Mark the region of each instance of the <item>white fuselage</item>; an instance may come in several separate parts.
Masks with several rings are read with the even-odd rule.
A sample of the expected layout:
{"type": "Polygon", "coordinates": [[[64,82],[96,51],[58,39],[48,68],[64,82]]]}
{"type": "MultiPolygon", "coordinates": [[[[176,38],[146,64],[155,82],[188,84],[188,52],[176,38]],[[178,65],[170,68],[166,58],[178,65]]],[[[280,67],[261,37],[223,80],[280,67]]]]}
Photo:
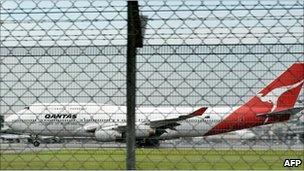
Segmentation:
{"type": "MultiPolygon", "coordinates": [[[[100,128],[104,128],[117,125],[126,125],[126,107],[122,106],[109,106],[98,104],[55,104],[35,104],[27,108],[20,111],[16,114],[9,116],[6,120],[6,124],[12,129],[17,132],[35,135],[66,137],[94,137],[94,133],[86,131],[89,127],[98,125],[100,128]]],[[[220,108],[208,108],[203,115],[180,121],[178,126],[174,127],[174,129],[166,129],[166,133],[161,135],[159,139],[171,139],[181,137],[193,137],[202,136],[225,118],[229,114],[236,108],[225,107],[220,108]]],[[[175,118],[178,116],[187,114],[192,112],[196,109],[188,107],[143,107],[136,110],[136,125],[137,129],[140,129],[141,125],[147,122],[151,121],[175,118]]]]}
{"type": "Polygon", "coordinates": [[[247,129],[242,129],[244,130],[233,131],[235,132],[230,132],[222,134],[209,136],[204,138],[207,140],[218,140],[222,141],[225,140],[223,141],[230,140],[247,140],[252,139],[256,137],[256,134],[253,132],[247,129]]]}

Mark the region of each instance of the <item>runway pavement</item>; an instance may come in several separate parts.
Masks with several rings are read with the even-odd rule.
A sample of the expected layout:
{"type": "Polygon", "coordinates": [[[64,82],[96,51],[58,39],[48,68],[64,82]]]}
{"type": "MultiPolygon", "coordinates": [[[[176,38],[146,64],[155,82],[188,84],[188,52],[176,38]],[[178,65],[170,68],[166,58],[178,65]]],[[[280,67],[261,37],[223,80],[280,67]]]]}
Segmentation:
{"type": "MultiPolygon", "coordinates": [[[[231,149],[240,150],[270,150],[268,149],[275,150],[304,150],[304,146],[303,143],[282,143],[264,142],[266,141],[258,142],[239,142],[235,141],[229,142],[230,141],[224,142],[200,142],[180,140],[171,140],[169,141],[162,141],[159,148],[195,148],[214,149],[233,150],[231,149]]],[[[1,143],[0,150],[2,154],[13,153],[19,153],[17,154],[26,153],[54,150],[73,149],[86,149],[109,148],[125,148],[125,143],[106,143],[91,141],[89,141],[84,141],[80,142],[78,141],[73,141],[66,143],[42,144],[38,147],[34,147],[32,144],[24,143],[1,143]]]]}

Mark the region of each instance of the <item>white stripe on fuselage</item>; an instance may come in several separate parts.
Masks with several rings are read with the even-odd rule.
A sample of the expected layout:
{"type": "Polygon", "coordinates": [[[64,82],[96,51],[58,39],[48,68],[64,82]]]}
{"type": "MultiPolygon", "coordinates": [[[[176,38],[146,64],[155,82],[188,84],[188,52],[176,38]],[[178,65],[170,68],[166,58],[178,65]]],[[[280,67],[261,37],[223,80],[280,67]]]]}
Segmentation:
{"type": "MultiPolygon", "coordinates": [[[[122,106],[108,106],[100,104],[57,104],[52,103],[48,104],[35,104],[30,106],[29,110],[25,109],[20,111],[15,115],[8,118],[9,126],[16,131],[26,133],[50,136],[81,137],[86,136],[90,137],[95,135],[93,133],[89,133],[84,130],[84,126],[92,124],[98,124],[101,128],[113,125],[126,125],[126,107],[122,106]],[[73,115],[78,115],[74,119],[73,115]]],[[[159,138],[164,139],[169,139],[189,136],[193,137],[198,136],[202,136],[217,124],[228,116],[228,114],[233,112],[236,108],[224,107],[219,107],[215,108],[208,108],[202,116],[195,117],[179,122],[180,126],[176,126],[174,130],[166,129],[167,133],[164,134],[159,138]]],[[[197,108],[185,107],[141,107],[136,110],[136,121],[137,125],[145,123],[148,121],[160,120],[174,118],[180,115],[184,115],[193,112],[197,108]]]]}

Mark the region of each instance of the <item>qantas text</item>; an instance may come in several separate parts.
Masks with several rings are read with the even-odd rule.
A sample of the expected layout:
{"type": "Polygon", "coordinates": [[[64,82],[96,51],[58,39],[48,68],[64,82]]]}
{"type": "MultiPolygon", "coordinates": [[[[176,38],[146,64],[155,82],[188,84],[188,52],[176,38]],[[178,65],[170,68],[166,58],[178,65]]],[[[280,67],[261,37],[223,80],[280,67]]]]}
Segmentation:
{"type": "Polygon", "coordinates": [[[47,114],[46,113],[45,118],[49,119],[47,118],[57,118],[55,119],[59,118],[68,119],[66,118],[75,119],[77,118],[77,114],[47,114]]]}

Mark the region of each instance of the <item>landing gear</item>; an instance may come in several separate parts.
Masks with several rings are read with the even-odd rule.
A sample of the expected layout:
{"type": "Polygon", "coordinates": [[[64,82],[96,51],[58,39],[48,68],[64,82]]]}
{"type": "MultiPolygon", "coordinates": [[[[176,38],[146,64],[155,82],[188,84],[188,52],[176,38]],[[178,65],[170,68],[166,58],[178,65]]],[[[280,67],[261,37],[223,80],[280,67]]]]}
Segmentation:
{"type": "Polygon", "coordinates": [[[159,147],[160,144],[158,139],[154,139],[152,138],[150,139],[145,139],[139,140],[136,142],[136,146],[139,148],[155,148],[159,147]]]}
{"type": "Polygon", "coordinates": [[[299,140],[303,143],[304,143],[304,134],[300,134],[299,136],[299,140]]]}
{"type": "Polygon", "coordinates": [[[38,140],[34,140],[33,143],[34,146],[37,147],[41,144],[40,143],[38,140]]]}
{"type": "Polygon", "coordinates": [[[56,137],[53,139],[55,143],[61,143],[63,141],[58,137],[56,137]]]}
{"type": "Polygon", "coordinates": [[[38,135],[31,135],[31,138],[28,139],[28,142],[31,143],[36,147],[38,147],[40,145],[40,141],[39,140],[38,135]]]}

